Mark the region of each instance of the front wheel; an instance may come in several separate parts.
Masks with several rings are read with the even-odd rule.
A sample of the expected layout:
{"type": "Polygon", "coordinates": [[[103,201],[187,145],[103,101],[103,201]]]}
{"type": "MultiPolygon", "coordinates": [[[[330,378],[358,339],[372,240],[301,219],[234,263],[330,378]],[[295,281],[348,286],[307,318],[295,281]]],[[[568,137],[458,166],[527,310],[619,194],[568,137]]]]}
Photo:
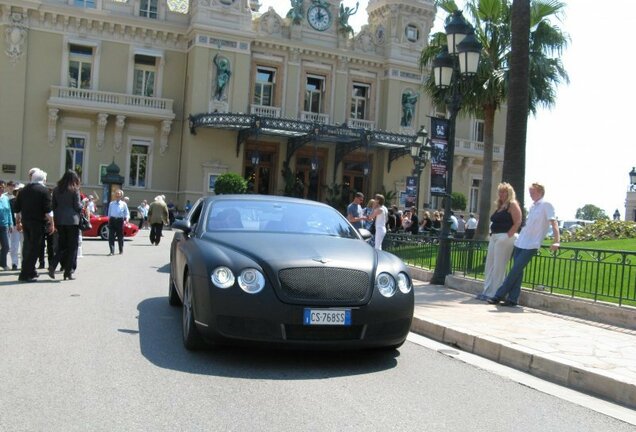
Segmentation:
{"type": "Polygon", "coordinates": [[[193,306],[192,283],[191,277],[188,275],[185,283],[183,297],[182,319],[183,343],[186,349],[191,350],[195,350],[199,349],[204,345],[203,340],[197,329],[194,317],[193,306]]]}
{"type": "Polygon", "coordinates": [[[99,236],[103,239],[101,240],[108,240],[109,236],[109,232],[108,225],[109,224],[105,223],[101,225],[98,232],[99,232],[99,236]]]}

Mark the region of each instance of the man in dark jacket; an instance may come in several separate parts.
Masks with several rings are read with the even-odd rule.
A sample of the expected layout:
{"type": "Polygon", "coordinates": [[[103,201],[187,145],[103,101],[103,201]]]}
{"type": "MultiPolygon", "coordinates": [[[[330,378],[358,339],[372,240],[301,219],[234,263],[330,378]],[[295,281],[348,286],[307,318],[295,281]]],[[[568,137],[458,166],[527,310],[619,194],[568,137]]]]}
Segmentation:
{"type": "Polygon", "coordinates": [[[21,224],[24,236],[22,256],[22,265],[18,280],[24,282],[36,282],[38,275],[36,269],[36,262],[42,246],[43,235],[49,221],[48,228],[50,234],[55,230],[51,212],[51,197],[48,188],[43,184],[46,180],[46,173],[38,169],[31,174],[31,183],[25,186],[18,195],[15,202],[15,211],[19,214],[18,219],[18,224],[21,224]]]}
{"type": "Polygon", "coordinates": [[[411,219],[412,223],[409,229],[409,231],[413,234],[418,234],[419,232],[419,220],[417,214],[417,210],[414,206],[411,209],[411,219]]]}

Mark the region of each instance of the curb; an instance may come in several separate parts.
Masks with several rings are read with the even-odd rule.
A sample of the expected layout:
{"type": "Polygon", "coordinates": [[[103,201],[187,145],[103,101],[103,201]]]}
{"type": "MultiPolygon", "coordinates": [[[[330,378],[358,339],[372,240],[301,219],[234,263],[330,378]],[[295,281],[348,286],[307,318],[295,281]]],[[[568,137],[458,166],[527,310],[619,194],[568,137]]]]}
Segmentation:
{"type": "Polygon", "coordinates": [[[524,347],[494,338],[475,334],[465,329],[448,327],[443,323],[414,316],[411,331],[434,340],[457,347],[465,351],[522,371],[552,382],[624,405],[636,410],[636,385],[622,382],[609,376],[566,363],[562,360],[558,360],[524,347]]]}

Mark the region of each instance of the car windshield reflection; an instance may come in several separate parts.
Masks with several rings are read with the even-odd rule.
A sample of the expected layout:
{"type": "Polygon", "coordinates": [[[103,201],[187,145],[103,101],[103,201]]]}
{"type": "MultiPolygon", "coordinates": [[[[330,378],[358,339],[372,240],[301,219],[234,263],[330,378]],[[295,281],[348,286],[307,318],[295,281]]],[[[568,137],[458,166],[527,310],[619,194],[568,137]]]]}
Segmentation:
{"type": "Polygon", "coordinates": [[[206,231],[232,231],[307,234],[334,236],[349,238],[358,238],[356,231],[339,212],[332,208],[298,203],[286,203],[263,201],[231,199],[233,200],[216,200],[208,213],[206,220],[206,231]]]}

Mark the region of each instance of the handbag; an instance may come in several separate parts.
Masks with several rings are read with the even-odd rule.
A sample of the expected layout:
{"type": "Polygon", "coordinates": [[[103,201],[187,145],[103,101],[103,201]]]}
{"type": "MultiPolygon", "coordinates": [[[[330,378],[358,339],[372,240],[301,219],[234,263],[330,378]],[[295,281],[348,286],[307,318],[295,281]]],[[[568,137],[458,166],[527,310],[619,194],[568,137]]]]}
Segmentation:
{"type": "Polygon", "coordinates": [[[93,227],[92,226],[89,219],[84,213],[80,214],[79,228],[81,231],[85,231],[90,229],[93,227]]]}

